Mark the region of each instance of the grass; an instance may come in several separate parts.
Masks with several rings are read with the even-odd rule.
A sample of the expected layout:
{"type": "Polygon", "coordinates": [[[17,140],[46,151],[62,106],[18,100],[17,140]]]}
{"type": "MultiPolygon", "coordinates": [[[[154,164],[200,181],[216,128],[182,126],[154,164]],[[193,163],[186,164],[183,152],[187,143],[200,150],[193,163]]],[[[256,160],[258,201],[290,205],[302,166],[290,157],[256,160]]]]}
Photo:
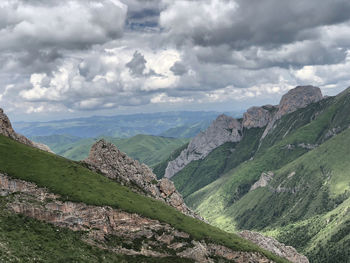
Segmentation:
{"type": "Polygon", "coordinates": [[[201,160],[194,161],[189,164],[172,178],[176,187],[185,198],[219,178],[224,172],[233,168],[252,157],[257,149],[259,144],[259,139],[264,131],[263,128],[255,128],[243,131],[244,136],[242,141],[238,143],[226,143],[218,147],[214,150],[205,158],[201,160]]]}
{"type": "Polygon", "coordinates": [[[4,136],[0,136],[0,163],[1,171],[8,174],[12,177],[36,183],[40,187],[46,187],[51,191],[61,195],[64,200],[68,200],[76,202],[83,202],[90,205],[106,205],[132,213],[136,213],[146,217],[168,223],[177,229],[189,233],[191,237],[197,240],[206,240],[215,243],[224,245],[238,251],[258,251],[277,262],[287,262],[247,241],[234,234],[230,234],[203,222],[184,215],[173,208],[159,201],[136,194],[126,187],[112,181],[101,175],[94,173],[74,162],[61,157],[38,150],[16,142],[4,136]]]}
{"type": "Polygon", "coordinates": [[[164,177],[165,171],[169,162],[176,159],[180,154],[182,151],[188,147],[188,143],[186,143],[172,152],[171,153],[170,155],[161,162],[154,166],[153,169],[154,174],[156,175],[158,179],[160,179],[164,177]]]}
{"type": "Polygon", "coordinates": [[[339,211],[334,216],[340,219],[334,223],[326,224],[330,219],[330,213],[335,213],[339,206],[343,208],[342,217],[348,218],[348,208],[343,206],[344,202],[349,205],[350,189],[350,128],[350,94],[343,94],[336,97],[330,98],[288,115],[280,120],[270,136],[266,137],[253,160],[244,162],[215,181],[186,198],[186,201],[212,224],[228,231],[234,231],[245,228],[262,231],[269,233],[278,232],[277,237],[286,244],[295,246],[309,257],[312,262],[325,262],[334,256],[337,260],[333,262],[343,262],[349,255],[344,248],[349,244],[350,231],[346,220],[342,220],[339,211]],[[270,185],[275,189],[280,186],[290,189],[295,189],[296,193],[287,192],[274,193],[266,188],[261,188],[248,193],[250,186],[259,178],[261,173],[274,170],[275,176],[270,185]],[[297,145],[301,143],[320,144],[316,149],[309,151],[297,145]],[[328,136],[330,130],[334,130],[339,134],[332,138],[328,136]],[[288,177],[292,172],[296,172],[294,176],[288,177]],[[294,145],[289,150],[286,145],[294,145]]]}
{"type": "MultiPolygon", "coordinates": [[[[81,262],[92,263],[97,262],[110,263],[114,262],[123,263],[137,263],[141,262],[148,263],[188,262],[189,263],[194,261],[186,259],[174,257],[162,258],[158,258],[139,256],[132,256],[120,255],[94,247],[82,241],[86,234],[83,232],[74,232],[68,229],[55,227],[56,226],[18,215],[11,214],[1,207],[0,210],[0,262],[54,262],[60,263],[77,262],[81,262]]],[[[0,197],[0,203],[4,204],[2,199],[0,197]]]]}

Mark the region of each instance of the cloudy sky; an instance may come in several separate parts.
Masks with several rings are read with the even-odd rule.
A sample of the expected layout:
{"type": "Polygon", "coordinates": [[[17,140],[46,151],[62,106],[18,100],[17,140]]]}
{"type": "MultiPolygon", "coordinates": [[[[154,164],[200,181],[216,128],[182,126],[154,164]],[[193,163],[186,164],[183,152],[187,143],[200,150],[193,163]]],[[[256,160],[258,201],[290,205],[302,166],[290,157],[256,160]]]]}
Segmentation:
{"type": "Polygon", "coordinates": [[[42,120],[82,116],[175,110],[205,110],[232,111],[266,103],[277,103],[281,95],[294,86],[310,84],[320,87],[325,94],[333,95],[350,86],[350,0],[344,0],[170,0],[0,0],[0,104],[13,120],[42,120]]]}

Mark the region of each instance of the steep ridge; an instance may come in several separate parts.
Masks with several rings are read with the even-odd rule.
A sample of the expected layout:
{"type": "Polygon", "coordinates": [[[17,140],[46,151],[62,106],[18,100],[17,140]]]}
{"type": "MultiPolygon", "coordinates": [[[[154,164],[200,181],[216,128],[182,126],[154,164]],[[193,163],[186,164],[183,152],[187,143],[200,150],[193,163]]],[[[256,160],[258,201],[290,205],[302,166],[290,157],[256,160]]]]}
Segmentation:
{"type": "Polygon", "coordinates": [[[342,249],[348,246],[350,235],[348,224],[348,212],[349,185],[350,181],[348,171],[349,158],[350,92],[344,92],[335,97],[329,97],[287,114],[275,121],[273,127],[261,142],[260,148],[256,152],[251,160],[242,163],[232,170],[227,172],[215,181],[186,198],[186,202],[212,224],[228,231],[236,231],[240,229],[248,229],[261,231],[274,236],[280,241],[293,246],[307,255],[311,262],[345,262],[349,258],[348,249],[342,249]]]}
{"type": "Polygon", "coordinates": [[[282,98],[278,107],[278,110],[271,120],[269,121],[265,131],[262,137],[263,140],[269,132],[273,129],[274,123],[278,120],[283,116],[289,113],[296,111],[297,109],[304,108],[310,104],[317,102],[323,99],[323,96],[321,91],[319,88],[311,86],[299,86],[287,92],[282,98]]]}
{"type": "MultiPolygon", "coordinates": [[[[3,220],[7,220],[17,213],[61,227],[84,232],[81,241],[116,254],[143,256],[160,258],[167,257],[174,258],[168,262],[177,262],[178,258],[192,260],[196,262],[216,262],[222,260],[227,260],[235,262],[288,262],[235,235],[226,233],[199,220],[186,216],[162,202],[138,194],[110,179],[116,179],[121,182],[140,185],[132,189],[144,190],[147,196],[147,190],[158,190],[160,195],[166,202],[171,201],[173,195],[177,193],[170,181],[164,179],[154,188],[149,184],[149,180],[153,181],[155,177],[147,167],[138,163],[119,151],[114,146],[103,141],[98,142],[92,150],[89,158],[85,164],[92,169],[97,169],[105,174],[101,175],[86,169],[82,165],[43,151],[38,150],[0,135],[0,231],[8,231],[1,228],[3,220]],[[165,199],[170,196],[170,200],[165,199]]],[[[6,240],[0,239],[1,246],[10,247],[6,240]]],[[[30,251],[26,258],[31,262],[30,251]]],[[[4,256],[0,254],[0,260],[4,256]]]]}
{"type": "Polygon", "coordinates": [[[141,164],[137,161],[132,159],[122,152],[113,144],[109,143],[102,139],[95,143],[92,147],[88,158],[83,162],[88,165],[89,169],[103,174],[109,178],[129,187],[140,194],[144,194],[153,198],[164,201],[171,206],[185,214],[200,219],[202,219],[187,207],[184,202],[181,195],[179,194],[174,185],[169,179],[165,178],[158,181],[156,177],[148,167],[147,165],[141,164]]]}
{"type": "Polygon", "coordinates": [[[130,255],[141,255],[150,257],[168,257],[175,254],[180,258],[191,259],[197,262],[211,262],[210,257],[219,257],[236,262],[274,262],[257,253],[241,252],[234,251],[223,246],[201,241],[198,242],[192,241],[189,234],[184,232],[178,231],[168,224],[162,223],[156,220],[147,219],[136,214],[131,214],[105,206],[89,206],[82,203],[66,202],[60,201],[61,197],[57,195],[47,192],[45,189],[39,188],[34,184],[19,180],[14,180],[7,176],[0,174],[1,197],[12,195],[6,204],[7,210],[44,221],[48,222],[60,227],[68,228],[74,231],[84,231],[89,230],[87,235],[84,240],[89,243],[105,249],[113,249],[114,253],[130,255]]]}
{"type": "Polygon", "coordinates": [[[219,146],[227,142],[237,142],[241,140],[242,124],[237,120],[231,117],[224,115],[220,115],[209,127],[208,129],[203,132],[199,133],[195,138],[191,140],[187,148],[181,152],[179,156],[174,160],[169,163],[165,171],[164,177],[169,178],[173,177],[175,174],[181,170],[188,164],[192,161],[199,160],[204,158],[213,150],[219,146]]]}
{"type": "MultiPolygon", "coordinates": [[[[278,106],[267,105],[260,107],[253,107],[249,109],[244,113],[243,120],[235,120],[232,118],[220,116],[218,117],[221,121],[215,121],[205,132],[201,133],[190,142],[187,148],[180,153],[178,157],[168,163],[164,174],[175,182],[177,189],[186,197],[196,191],[213,181],[229,170],[234,168],[241,163],[250,159],[265,141],[266,136],[273,139],[275,137],[267,136],[274,132],[274,131],[282,117],[299,109],[303,109],[309,105],[322,101],[323,97],[319,88],[311,86],[298,86],[283,96],[278,106]],[[227,122],[222,122],[221,117],[227,120],[231,123],[235,123],[235,133],[240,136],[229,137],[221,136],[222,132],[227,135],[230,130],[227,126],[227,122]],[[221,137],[220,143],[214,140],[221,137]],[[204,149],[205,154],[199,154],[204,149]]],[[[156,171],[158,178],[162,177],[162,171],[157,167],[156,171]]]]}
{"type": "Polygon", "coordinates": [[[6,136],[26,145],[40,149],[49,152],[53,153],[50,148],[46,145],[41,143],[37,143],[30,140],[24,136],[19,134],[15,132],[9,119],[2,109],[0,107],[0,134],[6,136]]]}

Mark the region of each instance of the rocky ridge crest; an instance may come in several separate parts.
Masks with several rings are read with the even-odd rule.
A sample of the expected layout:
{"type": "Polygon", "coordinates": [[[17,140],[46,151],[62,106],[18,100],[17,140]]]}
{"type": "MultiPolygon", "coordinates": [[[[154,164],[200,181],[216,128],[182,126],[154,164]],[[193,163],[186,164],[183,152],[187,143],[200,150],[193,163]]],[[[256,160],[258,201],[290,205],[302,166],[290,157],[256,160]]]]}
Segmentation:
{"type": "Polygon", "coordinates": [[[179,157],[172,161],[168,163],[165,173],[164,177],[170,178],[185,167],[188,164],[193,161],[202,159],[206,157],[211,151],[218,147],[227,142],[237,142],[241,140],[242,136],[242,131],[243,127],[241,122],[231,117],[227,116],[223,114],[217,117],[217,118],[210,126],[206,131],[200,133],[194,138],[190,142],[187,148],[180,153],[179,157]]]}
{"type": "Polygon", "coordinates": [[[0,107],[0,134],[10,138],[19,142],[38,149],[53,153],[50,148],[46,145],[39,143],[34,142],[30,140],[24,136],[19,134],[15,132],[10,121],[8,117],[0,107]]]}
{"type": "Polygon", "coordinates": [[[319,101],[323,99],[323,96],[320,88],[312,86],[297,86],[296,88],[292,89],[286,94],[282,98],[278,106],[278,110],[271,120],[268,124],[263,134],[262,139],[266,137],[266,136],[274,127],[275,122],[281,118],[286,114],[291,113],[299,109],[304,108],[311,104],[319,101]]]}
{"type": "Polygon", "coordinates": [[[102,139],[95,143],[91,149],[88,158],[83,161],[91,170],[101,173],[107,177],[129,187],[136,192],[165,202],[176,209],[185,214],[199,219],[203,219],[186,206],[180,193],[176,189],[173,182],[166,178],[164,178],[158,181],[156,177],[147,165],[141,164],[137,161],[132,159],[122,152],[113,144],[109,143],[102,139]]]}
{"type": "Polygon", "coordinates": [[[82,203],[66,202],[62,201],[60,196],[49,192],[45,189],[37,187],[35,184],[20,180],[14,179],[4,174],[0,174],[0,196],[6,198],[6,207],[8,211],[20,214],[61,227],[68,228],[74,231],[83,231],[87,233],[83,241],[100,248],[109,250],[119,254],[132,255],[139,255],[157,257],[163,257],[176,255],[178,257],[191,259],[199,263],[214,263],[219,258],[239,263],[251,262],[254,263],[271,263],[273,262],[257,252],[249,252],[235,251],[224,246],[211,243],[207,241],[196,241],[191,238],[189,234],[175,229],[168,224],[129,213],[106,206],[101,207],[88,205],[82,203]],[[118,244],[107,242],[114,237],[120,240],[118,244]]]}
{"type": "Polygon", "coordinates": [[[244,137],[244,129],[259,128],[266,127],[261,139],[264,139],[271,130],[273,130],[275,123],[286,114],[291,113],[323,99],[322,91],[318,87],[310,86],[298,86],[283,96],[278,106],[267,105],[260,107],[251,107],[244,114],[242,121],[221,114],[210,126],[207,130],[199,134],[191,140],[187,148],[183,150],[175,160],[169,162],[165,171],[164,177],[170,178],[180,171],[192,161],[203,159],[212,151],[216,148],[227,142],[238,142],[244,137]]]}

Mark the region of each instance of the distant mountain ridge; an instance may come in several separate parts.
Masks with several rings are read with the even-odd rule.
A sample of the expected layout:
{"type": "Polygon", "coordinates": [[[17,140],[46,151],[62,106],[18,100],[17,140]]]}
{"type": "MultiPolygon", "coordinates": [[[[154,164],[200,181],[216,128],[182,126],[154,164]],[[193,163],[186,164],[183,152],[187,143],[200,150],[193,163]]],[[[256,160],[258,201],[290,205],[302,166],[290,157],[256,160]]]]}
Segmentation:
{"type": "MultiPolygon", "coordinates": [[[[138,134],[155,135],[160,135],[167,132],[169,137],[190,137],[195,136],[197,131],[206,127],[206,123],[210,122],[216,118],[220,113],[211,111],[207,112],[203,111],[184,111],[182,112],[166,112],[143,114],[122,115],[112,116],[97,116],[85,118],[79,118],[46,122],[13,122],[14,128],[20,133],[28,137],[35,136],[47,136],[57,134],[74,136],[86,138],[93,138],[101,136],[106,136],[122,138],[131,137],[138,134]],[[181,128],[182,133],[172,132],[172,128],[181,128]]],[[[236,116],[240,113],[227,113],[227,114],[236,116]]]]}
{"type": "Polygon", "coordinates": [[[114,144],[122,151],[126,153],[131,157],[150,166],[153,166],[164,160],[170,153],[179,147],[188,142],[188,139],[176,138],[168,138],[159,136],[145,135],[138,135],[128,138],[116,138],[103,136],[98,138],[83,138],[66,135],[52,135],[48,136],[34,136],[30,139],[49,145],[52,150],[57,154],[76,161],[82,160],[88,157],[90,149],[95,142],[102,138],[114,144]]]}

